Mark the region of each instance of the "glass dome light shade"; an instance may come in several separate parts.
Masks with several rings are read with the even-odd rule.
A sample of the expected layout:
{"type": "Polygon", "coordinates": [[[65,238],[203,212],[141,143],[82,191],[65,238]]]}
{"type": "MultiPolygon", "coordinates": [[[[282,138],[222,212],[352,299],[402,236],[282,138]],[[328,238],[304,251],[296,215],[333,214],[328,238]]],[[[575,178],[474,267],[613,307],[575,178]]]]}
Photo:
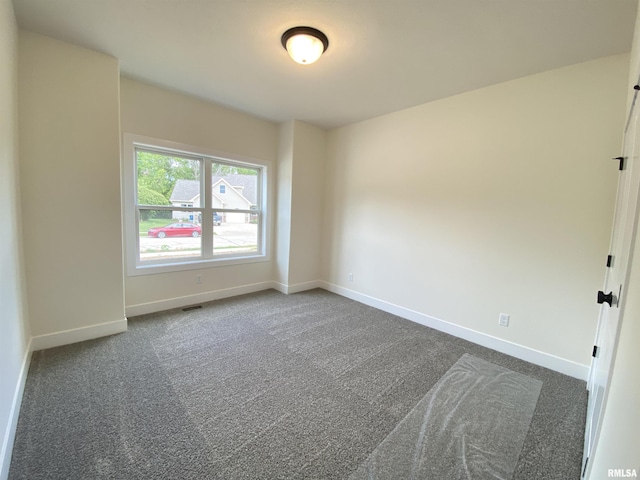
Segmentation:
{"type": "Polygon", "coordinates": [[[286,48],[291,58],[298,63],[303,64],[311,64],[318,60],[324,51],[324,47],[321,41],[317,38],[310,35],[302,34],[298,34],[289,38],[286,44],[286,48]]]}
{"type": "Polygon", "coordinates": [[[310,27],[295,27],[286,31],[282,37],[282,43],[292,59],[299,64],[307,65],[316,62],[328,47],[328,39],[323,33],[310,27]]]}

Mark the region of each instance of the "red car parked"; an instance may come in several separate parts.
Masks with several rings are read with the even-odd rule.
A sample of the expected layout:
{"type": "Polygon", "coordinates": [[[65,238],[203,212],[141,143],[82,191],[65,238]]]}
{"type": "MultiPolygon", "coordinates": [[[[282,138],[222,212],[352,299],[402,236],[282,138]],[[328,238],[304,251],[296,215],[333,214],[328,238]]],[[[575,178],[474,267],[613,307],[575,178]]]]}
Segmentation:
{"type": "Polygon", "coordinates": [[[164,238],[168,236],[186,236],[199,237],[201,234],[201,226],[190,223],[175,223],[162,227],[158,227],[149,229],[147,235],[150,237],[164,238]]]}

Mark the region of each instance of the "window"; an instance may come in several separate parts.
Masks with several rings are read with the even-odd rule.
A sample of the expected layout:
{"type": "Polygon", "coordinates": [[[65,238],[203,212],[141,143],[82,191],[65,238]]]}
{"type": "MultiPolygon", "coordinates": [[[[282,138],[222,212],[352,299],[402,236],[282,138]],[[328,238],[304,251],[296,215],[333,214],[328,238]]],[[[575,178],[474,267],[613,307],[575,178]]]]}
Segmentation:
{"type": "Polygon", "coordinates": [[[125,230],[128,274],[135,275],[267,260],[266,236],[267,163],[233,158],[224,158],[198,148],[126,134],[125,139],[125,187],[125,230]]]}

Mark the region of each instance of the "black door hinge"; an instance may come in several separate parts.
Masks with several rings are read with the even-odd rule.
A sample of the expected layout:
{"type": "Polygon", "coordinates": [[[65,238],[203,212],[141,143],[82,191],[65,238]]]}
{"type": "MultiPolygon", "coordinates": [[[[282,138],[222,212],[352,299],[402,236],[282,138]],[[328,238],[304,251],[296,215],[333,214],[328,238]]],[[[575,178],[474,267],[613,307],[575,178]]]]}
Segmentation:
{"type": "Polygon", "coordinates": [[[613,256],[612,255],[608,255],[607,258],[606,266],[611,268],[613,260],[613,256]]]}
{"type": "Polygon", "coordinates": [[[599,347],[595,345],[593,346],[592,357],[595,358],[596,358],[598,354],[599,347]]]}
{"type": "Polygon", "coordinates": [[[624,170],[624,157],[613,157],[614,160],[618,160],[619,162],[619,169],[620,171],[624,170]]]}

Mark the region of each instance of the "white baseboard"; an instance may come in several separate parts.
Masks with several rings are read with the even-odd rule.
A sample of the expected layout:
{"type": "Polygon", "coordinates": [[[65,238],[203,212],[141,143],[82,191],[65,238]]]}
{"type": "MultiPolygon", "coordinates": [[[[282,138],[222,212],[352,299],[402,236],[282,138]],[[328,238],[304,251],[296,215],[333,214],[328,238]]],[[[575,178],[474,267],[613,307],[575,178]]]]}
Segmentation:
{"type": "Polygon", "coordinates": [[[323,282],[317,280],[290,285],[289,285],[278,282],[273,282],[273,288],[285,294],[291,294],[309,290],[317,288],[323,288],[323,282]]]}
{"type": "Polygon", "coordinates": [[[127,331],[127,317],[123,319],[105,323],[48,334],[32,337],[31,344],[33,351],[56,347],[115,334],[127,331]]]}
{"type": "MultiPolygon", "coordinates": [[[[126,316],[133,316],[162,311],[270,289],[274,289],[286,294],[291,294],[316,288],[321,288],[409,320],[535,364],[586,381],[588,377],[589,366],[581,364],[458,325],[334,284],[319,280],[290,285],[274,281],[268,281],[153,302],[126,307],[126,316]]],[[[118,321],[36,337],[32,337],[32,351],[44,349],[122,332],[127,331],[127,318],[118,321]]]]}
{"type": "Polygon", "coordinates": [[[7,428],[3,435],[4,440],[0,452],[0,480],[6,480],[8,477],[11,460],[18,421],[24,390],[32,352],[32,341],[30,340],[27,346],[18,378],[13,397],[8,420],[7,428]]]}
{"type": "Polygon", "coordinates": [[[158,312],[212,301],[244,294],[251,293],[274,288],[279,290],[277,282],[269,281],[262,282],[217,290],[203,293],[179,297],[153,302],[128,306],[125,309],[127,317],[131,317],[145,314],[158,312]]]}
{"type": "Polygon", "coordinates": [[[322,288],[322,282],[318,280],[289,285],[274,281],[268,281],[234,287],[228,288],[197,294],[179,297],[141,304],[127,306],[125,309],[127,317],[130,317],[194,305],[231,297],[270,289],[274,289],[285,294],[290,294],[317,288],[322,288]]]}
{"type": "Polygon", "coordinates": [[[529,362],[581,380],[587,381],[589,366],[581,364],[517,344],[464,327],[403,307],[331,283],[320,281],[319,287],[348,298],[409,320],[452,335],[457,337],[529,362]]]}

